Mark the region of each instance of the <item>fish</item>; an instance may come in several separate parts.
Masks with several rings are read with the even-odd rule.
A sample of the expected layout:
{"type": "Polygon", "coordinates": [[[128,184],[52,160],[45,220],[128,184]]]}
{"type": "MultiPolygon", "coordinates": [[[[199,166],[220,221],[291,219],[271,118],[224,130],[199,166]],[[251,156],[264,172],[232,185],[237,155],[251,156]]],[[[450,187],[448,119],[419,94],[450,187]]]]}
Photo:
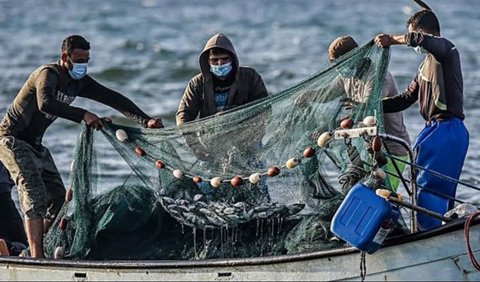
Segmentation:
{"type": "Polygon", "coordinates": [[[225,208],[223,211],[224,214],[229,215],[233,214],[235,213],[235,209],[233,208],[225,208]]]}
{"type": "Polygon", "coordinates": [[[239,221],[241,218],[238,216],[234,214],[231,214],[227,215],[228,218],[235,221],[239,221]]]}
{"type": "Polygon", "coordinates": [[[175,202],[175,200],[171,198],[167,197],[162,197],[162,199],[165,203],[170,204],[174,204],[175,202]]]}
{"type": "Polygon", "coordinates": [[[216,214],[210,210],[205,208],[200,208],[199,211],[200,212],[207,216],[215,216],[216,214]]]}
{"type": "Polygon", "coordinates": [[[243,202],[238,202],[232,205],[235,207],[238,208],[243,208],[247,205],[243,202]]]}
{"type": "Polygon", "coordinates": [[[260,218],[264,219],[268,217],[268,216],[267,212],[260,212],[255,215],[259,218],[260,218]]]}

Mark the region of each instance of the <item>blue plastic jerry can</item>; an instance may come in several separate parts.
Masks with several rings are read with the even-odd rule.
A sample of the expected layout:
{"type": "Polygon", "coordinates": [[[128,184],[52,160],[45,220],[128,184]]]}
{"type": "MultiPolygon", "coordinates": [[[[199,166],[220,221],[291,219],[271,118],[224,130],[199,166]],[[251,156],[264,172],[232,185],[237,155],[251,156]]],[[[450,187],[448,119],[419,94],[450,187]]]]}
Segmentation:
{"type": "Polygon", "coordinates": [[[387,236],[394,228],[400,214],[398,207],[394,206],[389,202],[382,198],[376,195],[373,189],[362,183],[357,183],[350,191],[335,214],[332,221],[331,230],[335,235],[352,245],[353,247],[371,254],[378,250],[387,236]]]}

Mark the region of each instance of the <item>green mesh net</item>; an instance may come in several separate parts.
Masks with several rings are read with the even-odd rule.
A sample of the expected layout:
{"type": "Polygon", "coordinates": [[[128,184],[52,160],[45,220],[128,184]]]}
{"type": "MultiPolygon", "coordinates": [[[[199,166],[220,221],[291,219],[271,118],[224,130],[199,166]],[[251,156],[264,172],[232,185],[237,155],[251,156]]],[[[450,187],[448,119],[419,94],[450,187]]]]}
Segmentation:
{"type": "Polygon", "coordinates": [[[72,168],[71,179],[73,199],[65,204],[45,239],[45,249],[47,256],[53,257],[57,247],[63,248],[66,258],[79,259],[197,259],[262,256],[299,253],[336,247],[338,243],[328,240],[332,235],[329,231],[330,221],[348,188],[366,176],[362,161],[368,161],[367,144],[364,139],[331,139],[326,146],[320,147],[317,142],[322,133],[335,131],[346,116],[353,121],[353,127],[366,127],[362,122],[366,116],[377,116],[379,132],[383,131],[380,99],[389,53],[369,43],[352,51],[325,70],[279,93],[220,114],[188,123],[181,128],[145,129],[110,122],[100,133],[85,128],[80,135],[72,168]],[[340,178],[332,182],[332,171],[340,178]]]}

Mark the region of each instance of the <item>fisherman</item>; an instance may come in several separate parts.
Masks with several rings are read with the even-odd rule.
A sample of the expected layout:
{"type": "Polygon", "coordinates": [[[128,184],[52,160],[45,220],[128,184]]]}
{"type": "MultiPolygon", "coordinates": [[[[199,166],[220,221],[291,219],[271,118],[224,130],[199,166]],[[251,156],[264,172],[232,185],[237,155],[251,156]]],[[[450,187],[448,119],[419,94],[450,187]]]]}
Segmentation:
{"type": "Polygon", "coordinates": [[[79,123],[83,120],[87,126],[99,129],[103,126],[103,121],[95,114],[81,108],[69,106],[77,96],[91,99],[114,108],[133,120],[148,128],[159,128],[163,127],[161,120],[152,118],[146,114],[130,100],[121,94],[100,84],[87,74],[87,67],[90,57],[90,43],[80,35],[71,35],[64,39],[61,48],[60,58],[57,62],[43,65],[32,73],[8,109],[0,125],[0,160],[9,171],[18,188],[20,203],[24,216],[26,233],[32,257],[40,258],[44,257],[43,246],[44,224],[46,229],[53,221],[64,201],[66,191],[60,175],[48,149],[42,145],[42,139],[45,132],[58,116],[79,123]]]}
{"type": "MultiPolygon", "coordinates": [[[[415,77],[408,86],[405,92],[394,97],[384,98],[383,103],[384,111],[388,113],[401,111],[409,107],[418,100],[421,114],[426,122],[424,129],[420,132],[414,145],[416,155],[415,164],[422,168],[426,168],[455,179],[459,180],[469,143],[469,133],[464,124],[463,99],[463,81],[459,53],[454,44],[440,35],[440,24],[434,12],[428,7],[413,14],[407,22],[408,33],[398,35],[380,34],[376,36],[375,41],[379,47],[387,48],[392,45],[406,45],[413,48],[417,53],[425,55],[425,59],[420,66],[415,77]]],[[[418,205],[438,213],[443,214],[454,207],[454,199],[456,194],[457,182],[434,175],[427,171],[419,170],[417,177],[417,183],[420,187],[417,197],[418,205]]],[[[420,229],[427,230],[441,225],[441,221],[419,213],[417,216],[420,229]]]]}
{"type": "MultiPolygon", "coordinates": [[[[402,112],[392,113],[384,114],[384,128],[386,133],[399,138],[410,144],[410,138],[405,125],[402,112]]],[[[332,41],[328,49],[329,62],[333,63],[337,59],[348,52],[358,47],[357,42],[350,36],[341,36],[332,41]]],[[[373,84],[364,84],[365,88],[358,87],[358,79],[354,78],[349,78],[341,80],[343,86],[348,97],[355,102],[363,102],[370,94],[373,90],[373,84]]],[[[398,174],[394,166],[396,165],[401,175],[405,167],[405,163],[393,160],[388,157],[388,162],[383,168],[387,173],[387,184],[392,191],[396,192],[399,184],[399,176],[392,176],[398,174]]],[[[382,93],[384,97],[392,97],[398,94],[396,83],[391,73],[387,71],[383,87],[382,93]]],[[[386,140],[386,146],[391,154],[406,161],[408,160],[408,150],[396,142],[386,140]]]]}
{"type": "Polygon", "coordinates": [[[209,39],[199,57],[199,61],[201,73],[198,74],[190,80],[185,90],[176,114],[176,122],[179,127],[186,122],[195,120],[197,117],[201,118],[213,115],[218,113],[247,103],[265,97],[269,95],[262,78],[253,68],[240,66],[238,57],[232,43],[226,35],[219,33],[209,39]]]}
{"type": "MultiPolygon", "coordinates": [[[[257,71],[250,67],[240,66],[238,57],[230,38],[219,32],[208,40],[199,57],[200,73],[190,80],[181,99],[176,116],[177,126],[181,127],[186,123],[196,119],[221,114],[225,111],[268,96],[268,92],[262,78],[257,71]]],[[[219,152],[228,155],[234,155],[238,149],[246,156],[248,150],[258,147],[262,137],[260,126],[257,126],[258,136],[248,136],[248,142],[240,142],[236,148],[229,148],[230,152],[219,152]]],[[[218,148],[208,148],[209,144],[203,145],[191,135],[186,134],[185,138],[188,144],[199,158],[203,160],[208,160],[212,150],[218,151],[218,148]]],[[[258,160],[251,158],[246,161],[252,166],[257,167],[261,166],[258,160]]]]}

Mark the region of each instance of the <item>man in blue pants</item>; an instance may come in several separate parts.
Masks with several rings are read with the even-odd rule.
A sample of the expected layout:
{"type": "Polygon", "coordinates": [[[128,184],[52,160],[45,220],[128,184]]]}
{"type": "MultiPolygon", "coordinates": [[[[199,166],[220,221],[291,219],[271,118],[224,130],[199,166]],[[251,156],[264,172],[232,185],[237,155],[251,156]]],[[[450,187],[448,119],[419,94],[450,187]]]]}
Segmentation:
{"type": "MultiPolygon", "coordinates": [[[[426,122],[425,127],[418,136],[414,146],[416,154],[416,164],[420,166],[455,179],[459,179],[469,143],[469,134],[463,122],[465,117],[463,111],[463,81],[459,53],[456,47],[447,39],[440,36],[440,25],[436,16],[430,9],[424,9],[411,16],[407,22],[408,33],[400,35],[379,34],[374,40],[379,47],[387,48],[391,45],[401,44],[413,47],[415,51],[427,55],[419,68],[416,76],[411,82],[404,93],[391,98],[385,98],[383,102],[384,112],[394,112],[401,111],[407,108],[418,100],[420,107],[420,113],[426,122]]],[[[454,206],[454,199],[456,193],[457,183],[434,175],[426,171],[420,170],[417,177],[417,182],[420,187],[417,197],[418,205],[438,213],[443,214],[454,206]]],[[[420,229],[427,230],[441,225],[441,221],[419,213],[417,216],[420,229]]]]}

